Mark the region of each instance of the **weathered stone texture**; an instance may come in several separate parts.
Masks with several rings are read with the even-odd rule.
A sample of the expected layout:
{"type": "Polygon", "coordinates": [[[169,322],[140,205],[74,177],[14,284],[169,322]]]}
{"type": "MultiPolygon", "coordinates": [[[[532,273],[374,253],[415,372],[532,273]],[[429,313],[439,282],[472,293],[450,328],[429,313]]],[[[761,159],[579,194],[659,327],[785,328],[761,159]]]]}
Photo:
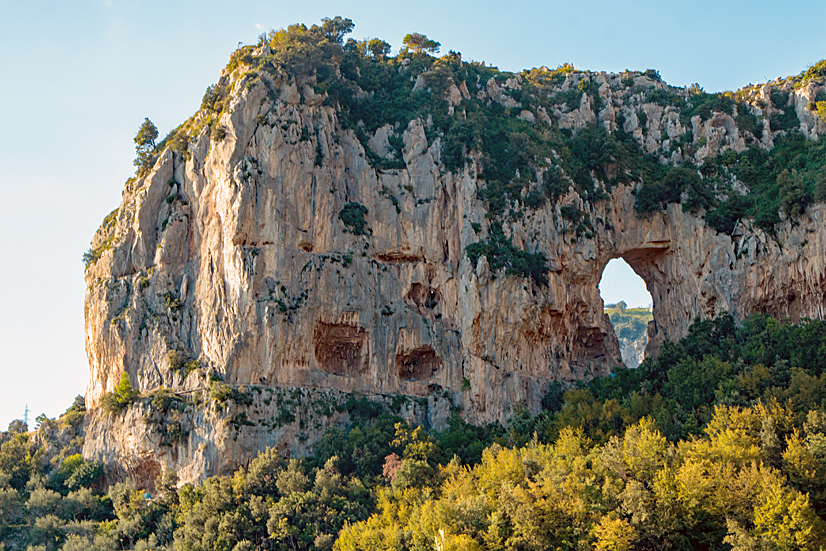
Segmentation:
{"type": "MultiPolygon", "coordinates": [[[[92,374],[85,401],[91,410],[84,455],[127,465],[119,476],[148,477],[161,465],[178,469],[186,481],[241,465],[266,444],[302,452],[338,416],[316,425],[230,430],[223,414],[209,405],[189,417],[194,430],[174,449],[162,448],[140,421],[140,407],[110,421],[98,410],[103,393],[112,390],[125,370],[141,393],[163,387],[203,393],[210,373],[232,384],[358,392],[375,397],[399,394],[424,398],[415,415],[434,426],[442,426],[453,403],[470,422],[504,421],[516,405],[536,411],[549,383],[604,375],[621,360],[619,346],[596,289],[607,261],[622,256],[645,281],[653,297],[654,320],[649,328],[649,353],[665,340],[683,337],[694,318],[728,312],[739,318],[756,309],[781,318],[824,317],[826,208],[815,205],[795,224],[784,224],[774,239],[743,221],[733,237],[717,233],[678,205],[644,219],[635,213],[633,187],[615,187],[609,200],[590,205],[574,193],[504,226],[516,246],[546,253],[551,270],[547,287],[491,271],[484,258],[472,266],[463,251],[487,230],[477,162],[472,159],[458,175],[440,165],[440,140],[428,141],[422,121],[413,121],[403,135],[405,169],[380,172],[371,167],[357,138],[338,124],[336,109],[323,105],[311,88],[278,79],[279,99],[271,100],[263,84],[233,90],[231,110],[220,122],[228,129],[225,140],[211,143],[206,128],[191,144],[188,160],[164,151],[149,174],[128,185],[114,221],[100,228],[92,245],[112,244],[86,272],[86,345],[92,374]],[[558,208],[574,203],[594,220],[594,237],[573,239],[558,208]],[[337,217],[349,201],[368,207],[366,235],[353,235],[337,217]],[[169,350],[200,361],[200,368],[188,375],[170,365],[169,350]]],[[[613,112],[627,111],[624,125],[651,151],[669,149],[662,142],[687,132],[669,109],[646,107],[649,131],[643,135],[634,112],[614,101],[602,86],[609,111],[598,115],[602,124],[614,124],[613,112]]],[[[711,121],[693,123],[695,136],[707,137],[705,155],[740,146],[740,137],[728,114],[717,114],[711,121]]],[[[577,111],[553,114],[561,126],[575,128],[598,120],[586,97],[577,111]]],[[[493,81],[485,92],[492,101],[514,101],[502,91],[520,85],[515,78],[501,87],[493,81]]],[[[373,138],[377,152],[387,155],[387,127],[373,138]]],[[[256,402],[264,419],[277,405],[256,402]]]]}

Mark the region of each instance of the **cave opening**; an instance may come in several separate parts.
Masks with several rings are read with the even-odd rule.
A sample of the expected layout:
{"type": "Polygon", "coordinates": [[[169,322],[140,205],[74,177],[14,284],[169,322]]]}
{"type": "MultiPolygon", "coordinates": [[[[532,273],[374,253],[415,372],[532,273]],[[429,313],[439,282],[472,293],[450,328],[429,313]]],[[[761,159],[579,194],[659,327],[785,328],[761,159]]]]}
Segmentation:
{"type": "Polygon", "coordinates": [[[645,282],[623,258],[613,258],[604,268],[599,286],[600,294],[603,300],[604,310],[610,320],[620,345],[620,349],[623,362],[628,368],[636,368],[642,362],[648,341],[648,324],[653,318],[653,301],[645,282]]]}

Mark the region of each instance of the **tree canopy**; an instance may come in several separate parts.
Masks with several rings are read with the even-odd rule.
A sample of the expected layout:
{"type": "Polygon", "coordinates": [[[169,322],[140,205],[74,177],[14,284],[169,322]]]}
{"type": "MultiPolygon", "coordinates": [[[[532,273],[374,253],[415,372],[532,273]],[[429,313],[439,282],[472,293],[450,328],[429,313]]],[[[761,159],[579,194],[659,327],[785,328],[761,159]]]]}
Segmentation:
{"type": "Polygon", "coordinates": [[[405,48],[416,53],[438,53],[441,45],[440,43],[434,40],[430,39],[425,35],[418,33],[409,33],[403,39],[403,44],[405,48]]]}
{"type": "Polygon", "coordinates": [[[146,117],[134,139],[137,156],[133,164],[138,168],[138,174],[143,175],[149,170],[154,159],[153,152],[155,148],[155,141],[158,136],[158,131],[156,126],[146,117]]]}

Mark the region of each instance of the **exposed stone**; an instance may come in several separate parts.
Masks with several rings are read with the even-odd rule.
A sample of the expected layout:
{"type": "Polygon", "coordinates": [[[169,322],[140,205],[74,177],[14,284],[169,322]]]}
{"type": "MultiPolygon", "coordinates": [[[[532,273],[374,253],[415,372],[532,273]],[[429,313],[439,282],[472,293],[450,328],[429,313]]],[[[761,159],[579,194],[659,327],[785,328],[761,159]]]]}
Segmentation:
{"type": "Polygon", "coordinates": [[[430,346],[422,346],[412,350],[400,352],[396,355],[395,361],[396,373],[399,378],[407,380],[423,380],[430,379],[442,365],[441,359],[430,346]]]}
{"type": "MultiPolygon", "coordinates": [[[[551,381],[572,381],[606,374],[621,361],[619,345],[604,311],[597,286],[608,260],[622,256],[645,281],[652,296],[654,321],[649,326],[648,354],[665,340],[684,337],[693,318],[728,312],[738,319],[755,310],[794,320],[826,316],[826,206],[814,205],[794,224],[786,221],[770,236],[744,221],[732,237],[714,232],[700,214],[690,214],[674,203],[663,212],[640,218],[634,210],[634,187],[615,185],[608,200],[592,204],[571,192],[556,205],[548,204],[505,226],[514,245],[545,254],[552,268],[546,287],[492,270],[484,256],[471,265],[465,247],[481,239],[473,224],[484,220],[477,153],[472,152],[464,171],[450,174],[439,162],[440,139],[428,141],[423,121],[412,120],[403,134],[405,169],[375,171],[354,133],[340,126],[333,106],[302,103],[296,82],[280,79],[274,101],[265,83],[236,87],[223,119],[228,134],[222,142],[211,142],[207,131],[193,138],[187,159],[165,150],[149,173],[126,186],[118,213],[100,227],[91,244],[112,244],[86,272],[85,343],[92,373],[85,401],[90,411],[84,455],[106,462],[111,476],[144,480],[170,467],[185,481],[225,472],[244,464],[266,445],[297,454],[306,453],[327,427],[348,420],[344,412],[310,420],[312,400],[354,392],[382,401],[396,394],[426,398],[427,406],[416,406],[415,419],[431,427],[443,427],[453,406],[472,423],[504,422],[516,406],[536,412],[551,381]],[[124,371],[143,394],[165,386],[185,396],[200,396],[201,406],[186,414],[192,432],[171,448],[140,421],[149,414],[141,404],[110,420],[99,411],[103,393],[113,390],[124,371]],[[222,410],[207,396],[210,377],[234,388],[250,385],[258,389],[251,406],[229,402],[222,410]],[[559,211],[561,204],[579,206],[594,220],[593,238],[570,239],[559,211]],[[305,393],[308,406],[292,413],[294,418],[274,427],[282,406],[262,396],[285,390],[305,393]],[[365,206],[366,232],[356,236],[337,217],[348,202],[365,206]],[[167,355],[172,349],[200,364],[189,374],[171,366],[167,355]],[[242,413],[256,425],[230,426],[242,413]],[[260,115],[283,124],[255,124],[260,115]]],[[[625,116],[625,128],[657,153],[686,131],[668,108],[645,103],[638,111],[627,104],[615,108],[625,116]],[[636,115],[645,110],[649,128],[642,129],[636,115]]],[[[739,146],[739,134],[729,113],[694,123],[695,137],[706,137],[704,156],[739,146]]],[[[537,110],[538,119],[576,130],[597,121],[590,97],[583,95],[579,108],[569,112],[537,110]]],[[[516,78],[504,88],[491,79],[483,93],[492,101],[513,102],[505,88],[520,85],[516,78]]],[[[374,135],[371,147],[382,154],[389,126],[374,135]]],[[[573,86],[579,77],[568,75],[564,85],[573,86]]]]}

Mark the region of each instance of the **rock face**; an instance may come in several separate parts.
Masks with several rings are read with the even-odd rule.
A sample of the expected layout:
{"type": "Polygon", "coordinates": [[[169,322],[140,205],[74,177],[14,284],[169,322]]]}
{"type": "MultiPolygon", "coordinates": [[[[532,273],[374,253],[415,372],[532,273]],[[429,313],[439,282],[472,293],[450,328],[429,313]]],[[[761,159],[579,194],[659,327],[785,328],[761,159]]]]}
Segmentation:
{"type": "Polygon", "coordinates": [[[625,366],[632,369],[639,367],[645,357],[645,350],[648,340],[645,334],[641,339],[625,340],[620,339],[620,350],[622,359],[625,366]]]}
{"type": "MultiPolygon", "coordinates": [[[[654,320],[649,326],[648,354],[665,340],[682,338],[694,318],[727,312],[739,318],[757,309],[781,318],[824,317],[826,207],[811,207],[796,224],[786,223],[773,238],[743,221],[732,236],[719,234],[677,204],[645,218],[635,214],[633,186],[615,186],[608,201],[585,203],[575,192],[504,224],[505,233],[523,250],[544,252],[551,268],[546,286],[491,270],[484,256],[473,266],[464,251],[489,228],[477,191],[484,187],[476,159],[456,174],[443,169],[440,141],[426,138],[426,121],[414,120],[403,133],[403,169],[374,170],[358,138],[339,124],[337,112],[308,87],[280,77],[269,84],[280,92],[274,99],[264,84],[231,83],[230,106],[221,121],[227,136],[212,142],[206,128],[190,143],[187,156],[165,150],[147,175],[127,184],[120,208],[103,223],[91,245],[102,254],[86,271],[85,329],[91,377],[85,400],[90,409],[84,456],[104,461],[113,477],[130,477],[146,485],[161,469],[176,468],[184,482],[244,465],[263,446],[280,446],[287,453],[304,453],[329,425],[347,422],[349,413],[337,408],[350,392],[390,403],[395,394],[411,398],[392,404],[411,418],[440,428],[454,407],[471,423],[505,421],[516,405],[536,411],[549,383],[605,375],[622,359],[597,287],[608,260],[622,256],[645,281],[653,299],[654,320]],[[173,440],[163,437],[164,418],[145,401],[110,419],[100,411],[102,395],[113,390],[124,371],[143,395],[165,386],[192,400],[180,411],[173,440]],[[576,205],[594,220],[593,238],[572,240],[560,207],[576,205]],[[351,204],[364,206],[362,233],[341,214],[351,204]],[[216,387],[253,397],[215,400],[216,387]],[[310,416],[326,399],[332,412],[310,416]]],[[[663,141],[687,132],[666,108],[646,106],[649,131],[642,134],[635,111],[613,100],[605,85],[603,109],[596,114],[585,97],[578,110],[550,114],[515,111],[528,120],[556,118],[556,123],[575,130],[579,124],[616,125],[614,114],[625,110],[624,124],[650,151],[670,151],[663,141]]],[[[694,134],[707,136],[706,148],[738,147],[736,132],[723,116],[695,125],[694,134]]],[[[519,86],[516,79],[486,92],[496,101],[514,101],[501,90],[519,86]]],[[[387,128],[372,138],[387,154],[387,128]]],[[[601,74],[603,84],[619,77],[601,74]]]]}

